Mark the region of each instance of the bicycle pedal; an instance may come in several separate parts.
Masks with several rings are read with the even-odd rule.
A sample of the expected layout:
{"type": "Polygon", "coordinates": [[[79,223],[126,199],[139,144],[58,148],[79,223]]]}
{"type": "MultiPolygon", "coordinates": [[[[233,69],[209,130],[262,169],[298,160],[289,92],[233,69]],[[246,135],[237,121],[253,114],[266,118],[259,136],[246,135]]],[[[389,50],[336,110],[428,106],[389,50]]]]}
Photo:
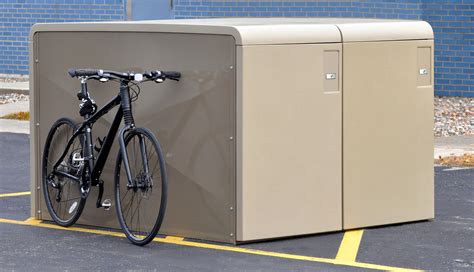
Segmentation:
{"type": "Polygon", "coordinates": [[[106,199],[102,202],[101,206],[105,209],[104,210],[108,211],[112,205],[112,203],[110,199],[106,199]]]}
{"type": "Polygon", "coordinates": [[[82,197],[85,198],[89,195],[90,189],[90,187],[81,186],[81,189],[80,187],[82,197]]]}

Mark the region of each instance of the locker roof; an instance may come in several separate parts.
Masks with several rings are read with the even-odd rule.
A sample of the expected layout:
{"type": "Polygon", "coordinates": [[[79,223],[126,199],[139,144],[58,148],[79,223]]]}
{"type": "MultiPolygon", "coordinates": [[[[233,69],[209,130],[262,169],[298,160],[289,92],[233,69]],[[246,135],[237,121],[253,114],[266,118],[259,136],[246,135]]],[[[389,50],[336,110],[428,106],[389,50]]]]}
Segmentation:
{"type": "Polygon", "coordinates": [[[134,21],[104,22],[64,23],[37,24],[32,27],[31,38],[36,32],[49,31],[98,31],[153,32],[188,33],[213,34],[230,35],[234,37],[237,45],[280,44],[349,42],[401,40],[433,39],[433,32],[431,26],[423,21],[368,19],[340,18],[220,18],[216,19],[201,19],[134,21]]]}

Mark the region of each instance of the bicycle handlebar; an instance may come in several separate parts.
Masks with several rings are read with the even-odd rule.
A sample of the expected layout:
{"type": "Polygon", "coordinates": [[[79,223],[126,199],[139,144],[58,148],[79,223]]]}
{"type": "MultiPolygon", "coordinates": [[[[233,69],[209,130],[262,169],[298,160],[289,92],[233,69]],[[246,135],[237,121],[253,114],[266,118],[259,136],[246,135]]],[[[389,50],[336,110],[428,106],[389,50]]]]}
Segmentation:
{"type": "Polygon", "coordinates": [[[68,69],[68,74],[72,77],[90,76],[93,76],[97,74],[97,70],[93,69],[68,69]]]}
{"type": "Polygon", "coordinates": [[[68,69],[68,74],[72,77],[94,77],[96,76],[100,78],[107,78],[114,77],[129,81],[135,80],[138,81],[142,81],[136,78],[142,78],[144,77],[151,80],[162,80],[169,79],[177,81],[181,78],[181,73],[173,71],[156,71],[144,72],[143,74],[139,73],[126,73],[106,70],[96,69],[68,69]]]}

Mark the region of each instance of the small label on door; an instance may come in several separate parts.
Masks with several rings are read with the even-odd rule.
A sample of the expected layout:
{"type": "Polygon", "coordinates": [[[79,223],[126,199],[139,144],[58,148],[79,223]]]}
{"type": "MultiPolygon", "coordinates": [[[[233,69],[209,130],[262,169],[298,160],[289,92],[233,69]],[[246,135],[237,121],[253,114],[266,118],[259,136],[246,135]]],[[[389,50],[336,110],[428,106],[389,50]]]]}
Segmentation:
{"type": "Polygon", "coordinates": [[[323,91],[326,95],[326,93],[339,93],[339,84],[338,73],[341,73],[339,66],[339,50],[329,50],[324,52],[324,56],[323,75],[324,79],[323,80],[323,91]]]}
{"type": "Polygon", "coordinates": [[[426,68],[423,68],[419,69],[419,74],[422,75],[427,75],[428,74],[428,70],[426,68]]]}

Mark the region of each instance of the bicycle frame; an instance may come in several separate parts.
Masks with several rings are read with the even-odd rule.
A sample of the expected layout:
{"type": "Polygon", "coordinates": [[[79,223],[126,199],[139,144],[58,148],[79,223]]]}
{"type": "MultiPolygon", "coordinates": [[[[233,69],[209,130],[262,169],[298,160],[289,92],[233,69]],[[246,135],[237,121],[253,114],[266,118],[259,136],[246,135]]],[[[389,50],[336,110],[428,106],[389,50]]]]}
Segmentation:
{"type": "Polygon", "coordinates": [[[167,79],[177,81],[181,78],[181,72],[155,70],[141,73],[94,69],[80,69],[72,68],[68,70],[69,76],[80,80],[80,90],[77,94],[80,104],[79,115],[83,118],[82,122],[76,122],[70,118],[62,117],[53,123],[45,140],[41,171],[41,187],[45,203],[51,217],[58,225],[66,227],[76,223],[86,207],[86,202],[92,191],[92,186],[98,187],[97,195],[96,208],[103,208],[107,212],[113,205],[121,227],[125,235],[133,244],[142,246],[147,244],[155,238],[163,221],[167,202],[168,182],[165,158],[160,144],[155,134],[147,127],[136,127],[132,110],[132,102],[136,101],[140,92],[140,84],[147,82],[162,83],[167,79]],[[88,92],[88,80],[96,80],[104,83],[110,81],[119,82],[118,92],[104,106],[99,108],[88,92]],[[113,121],[106,125],[106,134],[101,124],[97,128],[102,131],[96,135],[92,132],[95,123],[107,115],[108,122],[115,107],[113,121]],[[115,138],[118,138],[119,150],[116,159],[107,163],[115,138]],[[113,190],[114,205],[108,197],[102,201],[106,181],[113,190]],[[115,161],[115,170],[113,175],[109,175],[105,165],[109,165],[115,161]],[[142,215],[140,220],[140,210],[143,210],[142,215]],[[101,175],[105,171],[107,175],[101,175]]]}
{"type": "MultiPolygon", "coordinates": [[[[78,182],[81,179],[62,171],[58,170],[58,167],[67,155],[72,144],[78,136],[84,134],[83,151],[83,155],[84,165],[82,177],[82,186],[90,180],[90,186],[95,186],[99,185],[99,194],[96,207],[102,207],[101,200],[103,192],[103,183],[100,179],[101,174],[120,126],[121,122],[124,117],[124,107],[131,111],[128,85],[125,83],[121,83],[120,88],[120,94],[110,101],[91,116],[86,115],[85,120],[75,131],[69,140],[64,151],[56,163],[54,164],[52,174],[69,178],[78,182]],[[118,105],[120,106],[109,129],[108,133],[96,159],[93,157],[92,133],[91,128],[96,121],[118,105]]],[[[125,149],[124,133],[133,128],[134,124],[128,124],[120,130],[119,137],[120,150],[123,159],[124,165],[130,187],[133,186],[126,148],[125,149]]],[[[81,92],[87,95],[87,84],[84,80],[81,84],[81,92]]],[[[148,173],[148,165],[145,165],[145,173],[148,173]]]]}

